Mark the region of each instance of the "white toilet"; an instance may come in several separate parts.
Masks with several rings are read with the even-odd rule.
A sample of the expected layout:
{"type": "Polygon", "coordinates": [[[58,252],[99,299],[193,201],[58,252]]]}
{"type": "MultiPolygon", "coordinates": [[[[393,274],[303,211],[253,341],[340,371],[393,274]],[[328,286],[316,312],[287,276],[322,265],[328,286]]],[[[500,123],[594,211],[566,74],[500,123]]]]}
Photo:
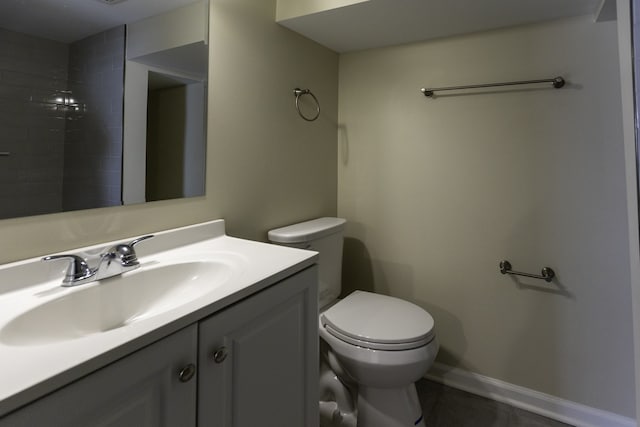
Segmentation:
{"type": "Polygon", "coordinates": [[[319,334],[321,338],[320,403],[321,423],[323,427],[382,427],[402,427],[425,426],[414,383],[423,377],[434,361],[439,346],[435,336],[433,318],[422,308],[401,299],[357,290],[340,301],[343,236],[345,219],[325,217],[269,231],[268,235],[270,242],[319,252],[319,334]]]}

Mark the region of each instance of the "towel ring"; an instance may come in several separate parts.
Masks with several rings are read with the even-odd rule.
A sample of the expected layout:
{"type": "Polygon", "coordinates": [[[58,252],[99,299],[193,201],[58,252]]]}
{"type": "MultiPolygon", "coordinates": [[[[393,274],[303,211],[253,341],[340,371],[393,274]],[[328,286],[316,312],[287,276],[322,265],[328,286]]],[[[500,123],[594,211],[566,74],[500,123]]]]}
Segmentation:
{"type": "Polygon", "coordinates": [[[295,101],[295,105],[297,110],[299,114],[304,120],[309,121],[315,121],[319,117],[320,113],[320,105],[318,100],[314,94],[308,89],[294,88],[295,101]],[[315,116],[311,117],[307,117],[301,112],[299,104],[299,99],[304,95],[310,95],[316,103],[316,112],[315,116]]]}

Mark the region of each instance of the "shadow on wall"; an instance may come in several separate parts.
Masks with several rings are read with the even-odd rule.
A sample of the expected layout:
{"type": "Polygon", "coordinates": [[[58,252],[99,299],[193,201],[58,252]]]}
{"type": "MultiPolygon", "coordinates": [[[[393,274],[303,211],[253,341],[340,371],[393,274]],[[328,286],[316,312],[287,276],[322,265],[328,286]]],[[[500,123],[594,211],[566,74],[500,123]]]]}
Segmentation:
{"type": "Polygon", "coordinates": [[[510,275],[511,280],[519,290],[528,291],[535,291],[544,293],[560,295],[572,300],[576,299],[575,295],[560,281],[560,278],[557,274],[554,278],[553,281],[549,283],[538,279],[529,279],[514,275],[510,275]]]}
{"type": "MultiPolygon", "coordinates": [[[[413,266],[409,264],[373,259],[364,243],[357,238],[345,236],[344,240],[342,274],[342,298],[354,291],[359,290],[394,296],[415,302],[414,288],[414,272],[413,266]]],[[[358,230],[358,235],[363,235],[364,231],[360,225],[349,223],[349,228],[358,230]]]]}
{"type": "Polygon", "coordinates": [[[342,124],[338,124],[338,132],[339,152],[339,156],[343,165],[348,165],[349,161],[349,142],[347,130],[346,125],[342,124]]]}
{"type": "Polygon", "coordinates": [[[354,291],[359,290],[374,292],[374,281],[372,263],[369,252],[363,242],[355,238],[345,237],[344,240],[343,257],[342,274],[342,293],[339,297],[343,298],[354,291]]]}

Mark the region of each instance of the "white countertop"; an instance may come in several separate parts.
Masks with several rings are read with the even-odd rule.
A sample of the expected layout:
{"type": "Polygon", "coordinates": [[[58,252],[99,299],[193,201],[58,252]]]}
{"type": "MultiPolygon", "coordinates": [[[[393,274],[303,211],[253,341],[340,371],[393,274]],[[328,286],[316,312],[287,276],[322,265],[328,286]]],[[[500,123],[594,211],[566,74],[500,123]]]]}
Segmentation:
{"type": "MultiPolygon", "coordinates": [[[[314,264],[318,255],[313,252],[240,239],[226,236],[222,219],[201,224],[155,233],[156,237],[135,246],[142,267],[126,274],[136,274],[161,263],[196,260],[221,260],[234,266],[231,275],[223,284],[184,304],[118,328],[64,340],[23,344],[1,340],[1,331],[13,318],[35,307],[65,295],[95,286],[109,286],[108,279],[69,288],[60,287],[67,263],[63,260],[46,263],[37,258],[0,266],[0,416],[178,330],[314,264]]],[[[69,251],[65,253],[97,253],[114,242],[69,251]]]]}

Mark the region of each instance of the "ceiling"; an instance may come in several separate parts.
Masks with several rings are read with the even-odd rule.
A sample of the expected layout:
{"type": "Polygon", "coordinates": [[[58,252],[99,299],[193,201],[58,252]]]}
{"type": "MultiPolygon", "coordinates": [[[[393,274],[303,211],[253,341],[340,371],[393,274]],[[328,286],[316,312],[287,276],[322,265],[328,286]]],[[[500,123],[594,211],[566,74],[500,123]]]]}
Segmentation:
{"type": "Polygon", "coordinates": [[[615,18],[615,0],[369,0],[360,3],[287,19],[279,20],[280,24],[337,52],[346,52],[400,44],[519,25],[540,22],[581,15],[599,16],[601,11],[608,11],[607,19],[611,19],[611,7],[615,18]]]}
{"type": "MultiPolygon", "coordinates": [[[[366,0],[355,4],[279,21],[283,25],[337,52],[346,52],[384,46],[394,45],[486,30],[545,21],[579,15],[598,15],[601,10],[606,19],[615,18],[615,0],[366,0]]],[[[126,0],[113,4],[107,4],[100,0],[0,0],[0,27],[66,43],[78,40],[118,25],[130,23],[196,2],[198,0],[126,0]]]]}
{"type": "Polygon", "coordinates": [[[0,0],[0,28],[6,29],[62,42],[69,43],[116,26],[130,23],[196,2],[198,0],[127,0],[113,4],[107,4],[100,0],[0,0]]]}

